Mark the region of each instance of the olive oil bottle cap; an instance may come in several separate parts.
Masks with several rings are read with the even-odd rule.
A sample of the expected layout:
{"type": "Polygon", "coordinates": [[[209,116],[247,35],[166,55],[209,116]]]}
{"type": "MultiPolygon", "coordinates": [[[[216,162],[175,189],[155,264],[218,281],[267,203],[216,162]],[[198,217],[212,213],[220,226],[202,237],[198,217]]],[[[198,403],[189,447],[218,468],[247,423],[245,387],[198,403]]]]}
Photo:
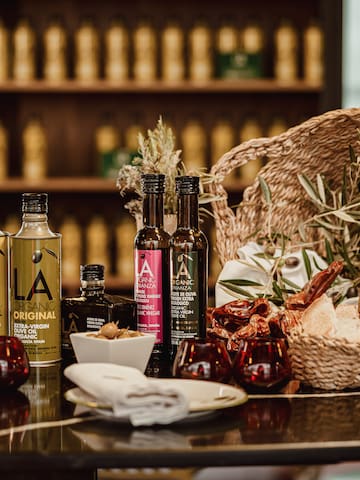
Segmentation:
{"type": "Polygon", "coordinates": [[[35,213],[46,214],[48,211],[48,197],[47,193],[22,193],[22,213],[35,213]]]}
{"type": "Polygon", "coordinates": [[[199,177],[197,176],[179,176],[175,178],[176,186],[176,193],[181,195],[184,194],[199,194],[199,177]]]}
{"type": "Polygon", "coordinates": [[[105,271],[104,265],[98,264],[88,264],[84,265],[80,265],[80,277],[81,281],[86,281],[84,282],[93,281],[99,281],[104,280],[104,269],[105,271]]]}
{"type": "Polygon", "coordinates": [[[146,194],[159,194],[164,193],[165,187],[165,175],[163,174],[142,174],[141,179],[142,191],[146,194]]]}

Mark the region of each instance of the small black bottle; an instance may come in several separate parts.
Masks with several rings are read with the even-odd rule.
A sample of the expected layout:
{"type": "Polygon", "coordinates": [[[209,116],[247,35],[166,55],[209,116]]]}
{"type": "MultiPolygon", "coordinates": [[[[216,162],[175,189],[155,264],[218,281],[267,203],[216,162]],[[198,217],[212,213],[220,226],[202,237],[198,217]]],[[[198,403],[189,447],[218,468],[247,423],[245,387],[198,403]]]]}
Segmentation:
{"type": "Polygon", "coordinates": [[[170,311],[170,236],[163,228],[164,204],[163,196],[165,187],[165,176],[161,174],[143,174],[141,180],[144,197],[143,204],[143,228],[139,230],[135,238],[135,276],[134,295],[137,306],[137,324],[140,331],[156,334],[156,341],[146,372],[148,376],[164,377],[171,376],[171,368],[170,311]]]}
{"type": "Polygon", "coordinates": [[[117,323],[120,328],[129,328],[136,331],[136,304],[133,300],[117,295],[110,295],[105,292],[104,266],[100,264],[89,264],[80,266],[80,296],[74,297],[64,297],[61,302],[62,332],[62,356],[65,361],[74,361],[75,358],[70,339],[70,334],[76,332],[93,331],[97,331],[106,323],[111,321],[117,323]]]}
{"type": "Polygon", "coordinates": [[[178,176],[176,180],[176,190],[178,198],[177,229],[171,237],[171,330],[172,353],[174,357],[182,338],[206,337],[206,312],[208,300],[208,242],[206,236],[199,228],[198,198],[199,192],[199,176],[178,176]]]}

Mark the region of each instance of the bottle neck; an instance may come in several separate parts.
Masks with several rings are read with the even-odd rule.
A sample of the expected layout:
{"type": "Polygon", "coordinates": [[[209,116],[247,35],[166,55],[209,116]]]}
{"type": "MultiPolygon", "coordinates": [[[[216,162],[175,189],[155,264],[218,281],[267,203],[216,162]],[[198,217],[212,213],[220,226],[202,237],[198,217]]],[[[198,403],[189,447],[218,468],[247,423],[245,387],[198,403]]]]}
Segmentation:
{"type": "Polygon", "coordinates": [[[198,213],[198,194],[180,194],[178,198],[178,227],[183,228],[189,228],[198,229],[199,224],[198,213]]]}
{"type": "Polygon", "coordinates": [[[143,225],[150,227],[163,227],[164,208],[163,203],[163,194],[145,194],[143,202],[143,225]]]}
{"type": "Polygon", "coordinates": [[[86,297],[103,297],[105,293],[105,288],[104,281],[81,281],[81,286],[80,290],[81,292],[81,296],[86,297]]]}

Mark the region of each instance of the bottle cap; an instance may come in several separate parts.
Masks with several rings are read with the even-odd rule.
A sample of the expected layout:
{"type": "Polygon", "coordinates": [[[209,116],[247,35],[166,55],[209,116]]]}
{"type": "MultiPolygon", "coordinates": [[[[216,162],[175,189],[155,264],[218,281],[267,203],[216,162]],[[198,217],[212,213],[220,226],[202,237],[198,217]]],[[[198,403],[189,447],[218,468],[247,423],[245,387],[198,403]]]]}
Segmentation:
{"type": "Polygon", "coordinates": [[[199,194],[199,177],[197,176],[179,176],[175,178],[176,186],[176,193],[181,194],[199,194]]]}
{"type": "Polygon", "coordinates": [[[99,281],[104,280],[104,271],[105,269],[103,265],[99,264],[87,264],[85,265],[81,265],[80,268],[80,280],[83,281],[99,281]]]}
{"type": "Polygon", "coordinates": [[[47,193],[22,193],[22,213],[48,213],[48,197],[47,193]]]}
{"type": "Polygon", "coordinates": [[[141,179],[142,191],[146,194],[152,194],[150,193],[159,194],[164,193],[165,187],[165,175],[163,174],[142,174],[141,179]]]}

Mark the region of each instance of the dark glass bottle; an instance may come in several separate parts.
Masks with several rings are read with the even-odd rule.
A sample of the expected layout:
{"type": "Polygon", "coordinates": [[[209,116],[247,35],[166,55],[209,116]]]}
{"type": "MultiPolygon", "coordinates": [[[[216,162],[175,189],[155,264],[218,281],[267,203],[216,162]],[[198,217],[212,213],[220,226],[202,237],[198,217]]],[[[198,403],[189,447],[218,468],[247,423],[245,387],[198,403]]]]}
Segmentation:
{"type": "Polygon", "coordinates": [[[65,361],[74,361],[75,358],[70,339],[70,334],[75,332],[92,331],[97,331],[106,323],[112,321],[118,324],[119,328],[128,328],[136,330],[136,305],[134,301],[117,295],[115,296],[105,293],[104,266],[100,264],[88,264],[80,266],[80,296],[74,297],[64,297],[61,302],[62,332],[62,356],[65,361]]]}
{"type": "Polygon", "coordinates": [[[174,356],[181,341],[183,338],[206,337],[206,313],[208,298],[208,242],[206,236],[199,228],[198,198],[199,190],[199,176],[181,176],[176,178],[176,189],[178,196],[178,208],[177,229],[171,238],[171,332],[172,352],[174,356]]]}
{"type": "Polygon", "coordinates": [[[163,228],[163,197],[165,186],[165,176],[161,174],[143,174],[141,180],[144,197],[143,204],[143,228],[138,231],[135,240],[135,277],[134,294],[137,305],[137,323],[140,331],[156,334],[156,341],[146,372],[148,376],[164,377],[171,376],[170,308],[170,236],[163,228]]]}

